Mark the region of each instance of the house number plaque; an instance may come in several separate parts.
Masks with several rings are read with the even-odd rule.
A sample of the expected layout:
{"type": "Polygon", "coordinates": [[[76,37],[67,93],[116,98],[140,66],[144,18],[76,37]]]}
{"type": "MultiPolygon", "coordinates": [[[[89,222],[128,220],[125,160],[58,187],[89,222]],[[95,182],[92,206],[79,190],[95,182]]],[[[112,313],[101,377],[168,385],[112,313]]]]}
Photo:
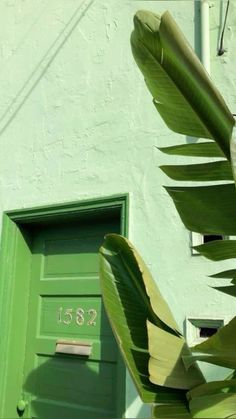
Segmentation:
{"type": "Polygon", "coordinates": [[[68,325],[74,322],[79,326],[87,325],[88,326],[95,326],[96,324],[97,312],[95,309],[91,308],[87,310],[84,310],[84,309],[80,307],[76,309],[70,308],[66,308],[60,307],[58,310],[57,317],[57,321],[59,324],[62,323],[66,325],[68,325]]]}

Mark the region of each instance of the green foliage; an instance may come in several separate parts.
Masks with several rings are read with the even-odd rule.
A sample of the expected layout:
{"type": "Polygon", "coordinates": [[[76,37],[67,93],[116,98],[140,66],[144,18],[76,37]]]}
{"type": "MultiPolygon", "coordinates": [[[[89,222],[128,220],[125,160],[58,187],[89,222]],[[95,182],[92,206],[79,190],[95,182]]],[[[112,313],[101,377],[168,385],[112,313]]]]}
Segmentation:
{"type": "Polygon", "coordinates": [[[225,160],[221,161],[211,162],[204,164],[178,165],[170,165],[160,166],[164,173],[168,175],[172,179],[180,181],[210,181],[233,180],[233,176],[231,166],[229,162],[225,160]]]}
{"type": "MultiPolygon", "coordinates": [[[[134,18],[134,30],[131,36],[131,44],[134,58],[143,75],[157,110],[170,129],[178,133],[210,140],[193,144],[185,144],[160,148],[165,154],[192,157],[212,158],[202,164],[168,165],[160,167],[172,179],[182,181],[212,182],[208,186],[166,187],[182,220],[187,229],[204,234],[236,235],[236,221],[235,212],[236,204],[235,183],[222,184],[222,181],[232,181],[236,171],[236,137],[233,129],[235,124],[234,118],[200,62],[168,12],[160,16],[147,11],[138,11],[134,18]],[[221,161],[211,161],[216,157],[221,157],[221,161]]],[[[174,319],[142,260],[132,245],[125,239],[115,235],[108,235],[101,250],[102,267],[101,272],[102,289],[105,306],[120,347],[143,401],[155,402],[153,406],[153,418],[219,418],[236,417],[236,388],[234,374],[231,379],[220,382],[205,383],[196,363],[199,360],[217,365],[236,368],[235,346],[236,342],[236,317],[213,336],[201,344],[190,349],[180,334],[174,319]]],[[[195,248],[199,253],[212,260],[220,260],[236,257],[236,241],[232,240],[210,242],[195,248]]],[[[232,278],[231,285],[215,288],[232,296],[236,296],[236,268],[211,276],[215,278],[232,278]]]]}
{"type": "Polygon", "coordinates": [[[144,76],[148,88],[153,97],[154,104],[163,119],[171,130],[190,136],[214,139],[226,157],[230,160],[230,148],[229,144],[234,124],[234,119],[218,91],[212,83],[207,73],[169,13],[165,12],[161,17],[148,11],[138,11],[134,18],[134,30],[131,36],[131,44],[134,58],[144,76]]]}
{"type": "Polygon", "coordinates": [[[189,389],[196,385],[205,382],[198,367],[193,363],[193,367],[187,371],[181,358],[182,354],[191,354],[184,339],[180,334],[176,323],[165,301],[161,295],[149,271],[138,253],[127,239],[115,234],[106,235],[105,241],[100,251],[101,255],[101,287],[106,310],[119,346],[141,397],[146,402],[154,402],[169,405],[186,403],[184,390],[189,389]],[[160,333],[163,338],[163,346],[157,345],[160,333]],[[158,387],[151,384],[156,383],[158,387]],[[175,344],[175,350],[172,349],[175,344]]]}
{"type": "Polygon", "coordinates": [[[210,142],[198,142],[200,143],[195,143],[183,144],[174,146],[166,147],[159,148],[159,150],[166,154],[173,155],[189,156],[198,157],[223,157],[224,155],[223,153],[216,143],[210,142]]]}
{"type": "Polygon", "coordinates": [[[199,386],[190,391],[187,395],[191,412],[193,418],[210,418],[214,419],[219,418],[235,418],[236,416],[235,412],[236,394],[236,379],[227,380],[212,382],[199,386]]]}
{"type": "Polygon", "coordinates": [[[195,186],[189,187],[167,187],[166,189],[172,199],[181,218],[187,229],[204,234],[236,235],[236,219],[235,215],[236,201],[235,187],[234,184],[228,184],[226,185],[195,186]]]}

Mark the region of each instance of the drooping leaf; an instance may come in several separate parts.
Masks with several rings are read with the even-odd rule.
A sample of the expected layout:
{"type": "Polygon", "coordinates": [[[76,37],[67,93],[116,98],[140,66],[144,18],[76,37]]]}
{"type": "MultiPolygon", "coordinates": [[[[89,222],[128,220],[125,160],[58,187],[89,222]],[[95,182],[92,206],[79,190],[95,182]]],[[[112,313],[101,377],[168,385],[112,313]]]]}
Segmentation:
{"type": "Polygon", "coordinates": [[[187,371],[182,360],[182,356],[192,354],[188,347],[184,338],[173,335],[147,321],[148,336],[149,342],[149,351],[150,355],[149,366],[150,381],[155,384],[162,385],[173,388],[189,389],[205,381],[197,365],[193,364],[187,371]]]}
{"type": "Polygon", "coordinates": [[[216,240],[218,241],[213,241],[197,246],[192,247],[199,252],[202,255],[211,260],[216,261],[224,260],[236,257],[236,240],[221,240],[223,241],[216,240]]]}
{"type": "Polygon", "coordinates": [[[141,398],[145,402],[167,403],[171,404],[181,401],[185,399],[185,391],[177,390],[172,390],[152,384],[149,380],[148,363],[149,359],[147,330],[146,323],[147,319],[157,326],[162,328],[172,334],[179,336],[176,323],[166,303],[162,297],[147,268],[139,255],[128,240],[118,235],[112,234],[106,236],[105,241],[100,250],[101,256],[101,274],[100,272],[102,293],[106,310],[112,327],[122,354],[128,367],[141,398]]]}
{"type": "Polygon", "coordinates": [[[187,229],[204,234],[236,235],[236,219],[235,215],[236,201],[235,185],[232,183],[228,184],[208,186],[182,187],[166,187],[167,191],[173,200],[177,210],[181,218],[187,229]]]}
{"type": "MultiPolygon", "coordinates": [[[[124,358],[143,401],[170,404],[183,402],[186,391],[176,390],[171,390],[170,387],[177,387],[183,389],[189,389],[195,384],[205,382],[199,368],[195,366],[186,373],[183,362],[177,371],[173,370],[173,381],[171,376],[172,372],[171,364],[168,360],[168,352],[174,365],[178,363],[181,355],[177,350],[173,357],[172,338],[176,337],[175,343],[179,342],[184,343],[178,331],[176,323],[166,303],[162,297],[156,285],[142,259],[129,241],[121,236],[113,234],[108,234],[101,249],[101,287],[106,311],[124,358]],[[167,358],[166,365],[163,361],[153,367],[149,361],[150,355],[149,340],[152,346],[157,343],[162,353],[163,349],[157,335],[151,331],[148,337],[146,322],[152,323],[152,328],[165,332],[166,352],[167,358]],[[161,372],[160,384],[164,384],[164,373],[169,387],[154,386],[149,380],[148,361],[150,374],[156,378],[161,372]],[[182,371],[178,379],[176,373],[180,373],[182,367],[182,371]]],[[[187,349],[186,345],[185,354],[187,349]]]]}
{"type": "Polygon", "coordinates": [[[235,349],[236,345],[236,317],[234,317],[227,325],[221,328],[212,336],[205,341],[191,348],[192,355],[183,356],[182,359],[188,369],[196,360],[206,362],[217,365],[229,368],[236,369],[236,353],[235,349]]]}
{"type": "Polygon", "coordinates": [[[189,401],[189,405],[191,413],[193,418],[227,418],[236,417],[236,380],[221,380],[223,381],[210,382],[196,387],[188,392],[187,394],[189,401]]]}
{"type": "Polygon", "coordinates": [[[158,147],[159,150],[164,153],[170,155],[190,156],[197,157],[223,157],[224,155],[222,151],[219,147],[215,142],[200,142],[198,143],[183,144],[179,145],[166,147],[158,147]]]}
{"type": "Polygon", "coordinates": [[[234,119],[221,96],[211,81],[207,73],[169,13],[165,12],[162,16],[146,11],[138,11],[134,18],[134,28],[131,38],[132,51],[137,64],[144,76],[147,86],[153,97],[156,108],[170,129],[177,132],[191,136],[214,139],[222,150],[227,158],[230,159],[229,143],[234,123],[234,119]]]}
{"type": "Polygon", "coordinates": [[[220,161],[201,164],[181,165],[166,165],[160,166],[163,172],[171,178],[175,180],[184,181],[214,181],[229,180],[233,180],[233,176],[231,167],[230,163],[226,160],[220,161]]]}

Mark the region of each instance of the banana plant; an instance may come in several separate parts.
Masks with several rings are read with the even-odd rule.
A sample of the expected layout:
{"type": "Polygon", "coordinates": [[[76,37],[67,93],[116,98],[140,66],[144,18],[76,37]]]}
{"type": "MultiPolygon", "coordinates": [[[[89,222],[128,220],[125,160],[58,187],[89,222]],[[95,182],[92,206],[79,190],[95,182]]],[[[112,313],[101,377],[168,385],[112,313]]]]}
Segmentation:
{"type": "MultiPolygon", "coordinates": [[[[236,369],[236,318],[203,343],[190,348],[179,330],[172,314],[157,286],[141,257],[130,242],[125,238],[118,235],[107,235],[104,243],[100,250],[101,258],[101,286],[105,307],[121,351],[141,397],[144,402],[153,403],[153,418],[221,418],[236,417],[236,379],[234,374],[225,380],[206,383],[196,362],[201,361],[236,369]]],[[[168,11],[161,16],[148,11],[138,11],[134,18],[134,30],[131,36],[131,45],[134,58],[143,75],[147,86],[153,98],[153,104],[171,131],[202,139],[196,143],[160,148],[164,153],[189,157],[205,157],[207,162],[201,164],[167,165],[160,167],[173,180],[203,182],[202,186],[167,187],[166,190],[172,199],[183,222],[187,229],[203,234],[220,234],[226,236],[236,235],[236,219],[235,215],[236,201],[235,185],[236,161],[236,137],[234,129],[235,123],[234,118],[217,89],[168,11]]],[[[209,259],[218,261],[236,257],[236,240],[211,241],[195,248],[198,252],[209,259]]],[[[216,289],[236,297],[236,268],[211,275],[216,278],[232,278],[231,286],[217,287],[216,289]]]]}

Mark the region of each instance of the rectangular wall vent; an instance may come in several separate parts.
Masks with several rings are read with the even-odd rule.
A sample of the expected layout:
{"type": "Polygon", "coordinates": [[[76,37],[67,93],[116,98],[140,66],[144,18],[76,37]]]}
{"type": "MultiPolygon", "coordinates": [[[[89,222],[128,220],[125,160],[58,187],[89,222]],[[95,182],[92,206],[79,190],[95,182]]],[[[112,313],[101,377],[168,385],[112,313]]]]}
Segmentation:
{"type": "MultiPolygon", "coordinates": [[[[227,237],[222,235],[216,234],[203,235],[199,233],[193,232],[191,232],[191,246],[196,246],[204,244],[212,241],[219,240],[223,240],[229,238],[227,237]]],[[[192,255],[199,255],[199,254],[196,250],[192,248],[192,255]]]]}
{"type": "Polygon", "coordinates": [[[191,346],[195,345],[202,342],[211,336],[215,334],[220,327],[224,326],[225,322],[226,323],[224,318],[196,318],[190,317],[186,319],[186,337],[187,343],[191,346]]]}

